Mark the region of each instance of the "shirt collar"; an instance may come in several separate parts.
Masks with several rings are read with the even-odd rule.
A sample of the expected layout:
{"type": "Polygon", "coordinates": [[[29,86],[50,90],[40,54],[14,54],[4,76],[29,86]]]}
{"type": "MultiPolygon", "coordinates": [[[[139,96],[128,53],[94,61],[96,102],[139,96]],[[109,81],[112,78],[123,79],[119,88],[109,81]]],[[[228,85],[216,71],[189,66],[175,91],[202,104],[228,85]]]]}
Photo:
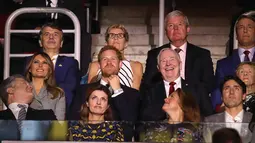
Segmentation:
{"type": "Polygon", "coordinates": [[[20,110],[20,107],[19,109],[18,104],[24,105],[26,107],[26,111],[28,107],[28,104],[23,104],[14,102],[14,103],[9,104],[8,108],[9,106],[9,110],[10,108],[13,112],[13,109],[15,111],[16,110],[20,110]]]}
{"type": "Polygon", "coordinates": [[[255,47],[249,48],[251,49],[246,49],[239,47],[238,50],[238,54],[240,55],[245,54],[243,52],[247,50],[251,52],[250,53],[252,56],[252,58],[255,51],[255,47]]]}
{"type": "Polygon", "coordinates": [[[105,86],[109,83],[106,82],[102,79],[100,80],[100,84],[105,86]]]}
{"type": "Polygon", "coordinates": [[[242,122],[244,113],[244,110],[241,110],[234,118],[227,112],[225,110],[225,117],[226,121],[231,121],[238,122],[242,122]]]}
{"type": "MultiPolygon", "coordinates": [[[[187,46],[187,42],[186,42],[181,46],[178,48],[182,50],[179,52],[183,52],[186,53],[187,46]]],[[[170,45],[173,50],[175,50],[177,47],[171,44],[170,45]]]]}
{"type": "MultiPolygon", "coordinates": [[[[179,85],[181,82],[181,77],[180,76],[175,80],[173,81],[177,84],[175,85],[179,85]]],[[[163,80],[165,85],[169,85],[171,83],[165,80],[163,80]]]]}

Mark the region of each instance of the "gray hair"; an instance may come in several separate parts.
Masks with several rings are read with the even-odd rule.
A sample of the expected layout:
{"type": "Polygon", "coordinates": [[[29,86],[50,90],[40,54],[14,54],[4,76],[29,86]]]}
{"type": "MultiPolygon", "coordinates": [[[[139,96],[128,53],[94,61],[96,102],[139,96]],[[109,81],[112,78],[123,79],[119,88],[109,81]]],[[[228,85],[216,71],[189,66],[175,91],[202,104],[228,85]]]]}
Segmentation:
{"type": "Polygon", "coordinates": [[[25,79],[23,80],[28,81],[24,78],[25,77],[19,74],[14,74],[16,75],[13,75],[2,81],[1,85],[0,86],[0,96],[2,100],[5,105],[8,105],[8,94],[7,89],[10,87],[12,87],[16,79],[18,78],[25,79]]]}
{"type": "Polygon", "coordinates": [[[161,49],[157,57],[157,62],[158,66],[160,62],[160,57],[162,53],[163,52],[167,50],[169,50],[174,53],[178,61],[181,62],[180,55],[174,50],[170,48],[164,48],[162,49],[161,49]]]}
{"type": "Polygon", "coordinates": [[[187,27],[189,26],[189,21],[186,15],[182,12],[178,10],[175,10],[167,14],[164,21],[164,26],[166,30],[168,20],[173,17],[180,16],[184,17],[184,20],[187,27]]]}

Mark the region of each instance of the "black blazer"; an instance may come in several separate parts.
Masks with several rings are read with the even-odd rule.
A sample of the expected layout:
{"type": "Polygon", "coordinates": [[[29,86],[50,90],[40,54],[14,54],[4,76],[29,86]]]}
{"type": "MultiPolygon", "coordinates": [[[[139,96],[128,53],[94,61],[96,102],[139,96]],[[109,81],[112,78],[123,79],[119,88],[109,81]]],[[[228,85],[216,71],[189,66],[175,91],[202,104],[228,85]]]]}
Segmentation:
{"type": "MultiPolygon", "coordinates": [[[[143,121],[158,121],[166,119],[166,114],[162,109],[162,107],[164,103],[164,99],[166,98],[166,94],[163,80],[154,85],[153,87],[149,86],[141,90],[142,98],[141,111],[139,119],[143,121]]],[[[183,79],[181,80],[182,90],[185,92],[190,94],[194,97],[196,101],[199,106],[202,116],[207,116],[213,114],[213,111],[209,96],[206,93],[202,88],[197,85],[193,85],[189,84],[184,80],[183,79]]]]}
{"type": "MultiPolygon", "coordinates": [[[[131,121],[122,125],[124,134],[124,136],[125,141],[132,141],[132,138],[134,134],[133,125],[137,120],[139,112],[139,109],[140,95],[139,91],[129,87],[121,85],[121,87],[124,91],[124,92],[116,97],[111,98],[110,105],[111,108],[113,113],[113,117],[115,121],[131,121]]],[[[70,120],[80,120],[80,114],[79,112],[82,104],[85,103],[85,96],[87,89],[91,86],[96,84],[100,84],[100,81],[97,82],[83,85],[81,85],[79,92],[75,97],[71,106],[71,111],[67,118],[70,120]]]]}
{"type": "MultiPolygon", "coordinates": [[[[57,120],[55,115],[53,111],[51,110],[38,110],[28,107],[27,113],[26,116],[26,120],[57,120]]],[[[16,120],[16,119],[11,110],[9,108],[6,110],[0,111],[0,120],[16,120]]]]}
{"type": "MultiPolygon", "coordinates": [[[[199,47],[189,43],[187,43],[186,59],[185,64],[185,79],[187,83],[195,83],[205,87],[206,88],[208,93],[210,93],[211,92],[213,87],[214,81],[213,63],[211,58],[210,51],[199,47]]],[[[160,47],[153,49],[149,51],[147,56],[145,72],[143,76],[142,84],[152,84],[162,80],[161,74],[160,73],[157,68],[157,57],[160,51],[164,48],[168,48],[170,47],[170,43],[169,43],[160,47]]]]}

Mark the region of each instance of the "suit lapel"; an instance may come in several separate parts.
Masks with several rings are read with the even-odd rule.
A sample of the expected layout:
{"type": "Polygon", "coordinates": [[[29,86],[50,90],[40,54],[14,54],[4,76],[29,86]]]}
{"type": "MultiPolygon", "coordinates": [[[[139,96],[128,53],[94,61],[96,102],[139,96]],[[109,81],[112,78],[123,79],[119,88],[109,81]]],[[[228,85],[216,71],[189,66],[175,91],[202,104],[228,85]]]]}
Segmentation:
{"type": "Polygon", "coordinates": [[[64,65],[62,64],[64,64],[64,60],[62,56],[59,55],[56,62],[55,67],[55,77],[58,84],[59,82],[57,81],[60,81],[62,76],[61,75],[63,74],[60,74],[64,71],[62,69],[64,65]]]}
{"type": "Polygon", "coordinates": [[[16,119],[14,115],[10,109],[8,107],[8,109],[3,112],[5,112],[4,115],[4,119],[11,120],[16,120],[16,119]]]}
{"type": "Polygon", "coordinates": [[[166,94],[165,88],[163,80],[161,81],[160,81],[156,87],[157,88],[154,88],[153,92],[153,96],[155,96],[151,99],[153,100],[157,100],[157,103],[162,103],[163,104],[164,103],[164,99],[167,97],[166,94]]]}
{"type": "Polygon", "coordinates": [[[193,64],[192,63],[194,60],[194,54],[196,54],[192,52],[193,46],[187,42],[186,54],[185,67],[185,80],[187,80],[188,74],[193,64]]]}
{"type": "Polygon", "coordinates": [[[255,62],[255,54],[254,56],[255,52],[254,51],[253,55],[252,62],[255,62]]]}
{"type": "Polygon", "coordinates": [[[240,56],[239,58],[238,50],[235,50],[233,53],[232,58],[233,64],[234,68],[233,66],[234,70],[235,70],[238,64],[239,65],[241,63],[240,56]]]}
{"type": "Polygon", "coordinates": [[[33,109],[29,107],[28,107],[26,116],[26,120],[32,120],[33,118],[33,109]]]}

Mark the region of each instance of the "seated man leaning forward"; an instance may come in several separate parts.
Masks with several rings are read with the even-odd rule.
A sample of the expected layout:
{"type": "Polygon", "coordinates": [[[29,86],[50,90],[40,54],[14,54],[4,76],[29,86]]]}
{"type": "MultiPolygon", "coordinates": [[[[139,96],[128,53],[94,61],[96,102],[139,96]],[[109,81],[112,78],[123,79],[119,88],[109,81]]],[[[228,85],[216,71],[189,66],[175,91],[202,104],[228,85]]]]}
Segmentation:
{"type": "Polygon", "coordinates": [[[162,108],[164,104],[164,99],[168,97],[172,92],[179,88],[180,88],[185,92],[194,97],[196,101],[199,106],[201,115],[206,116],[211,115],[213,112],[209,96],[208,96],[205,88],[199,84],[191,83],[187,84],[186,80],[181,79],[180,72],[182,68],[181,65],[181,60],[179,54],[170,48],[164,48],[159,52],[158,59],[158,68],[161,74],[163,79],[152,86],[143,87],[141,90],[142,98],[142,105],[140,117],[140,120],[157,121],[166,119],[166,115],[162,108]]]}
{"type": "Polygon", "coordinates": [[[111,100],[110,105],[113,111],[113,120],[117,121],[129,121],[128,124],[125,123],[123,127],[125,141],[131,141],[133,134],[133,124],[137,119],[139,108],[139,97],[140,99],[139,93],[136,89],[122,85],[120,84],[120,80],[117,74],[119,72],[122,62],[121,63],[122,57],[120,51],[114,47],[108,45],[103,47],[100,51],[98,55],[98,61],[100,65],[100,69],[102,72],[102,78],[98,82],[82,85],[81,89],[81,93],[77,94],[77,96],[73,99],[74,103],[72,109],[72,114],[74,114],[69,117],[73,120],[80,119],[79,114],[80,109],[82,104],[86,103],[86,97],[85,93],[89,88],[95,84],[100,84],[108,87],[111,92],[111,100]]]}
{"type": "Polygon", "coordinates": [[[13,75],[4,80],[0,86],[0,95],[3,102],[7,107],[7,110],[0,111],[0,120],[57,120],[55,115],[53,111],[51,110],[36,110],[29,107],[29,104],[32,102],[33,98],[32,87],[29,83],[23,76],[19,75],[13,75]]]}
{"type": "Polygon", "coordinates": [[[205,122],[212,122],[212,124],[205,124],[207,125],[204,132],[204,137],[207,142],[211,142],[212,133],[217,130],[223,127],[233,128],[237,130],[240,135],[241,136],[244,143],[249,142],[250,142],[251,138],[251,133],[248,128],[248,124],[244,124],[250,122],[252,118],[252,113],[244,111],[243,108],[243,101],[245,100],[246,94],[246,86],[244,82],[242,80],[235,76],[226,76],[221,84],[220,88],[222,93],[222,99],[225,106],[225,112],[215,114],[205,118],[205,122]],[[225,124],[220,124],[223,123],[225,124]]]}

